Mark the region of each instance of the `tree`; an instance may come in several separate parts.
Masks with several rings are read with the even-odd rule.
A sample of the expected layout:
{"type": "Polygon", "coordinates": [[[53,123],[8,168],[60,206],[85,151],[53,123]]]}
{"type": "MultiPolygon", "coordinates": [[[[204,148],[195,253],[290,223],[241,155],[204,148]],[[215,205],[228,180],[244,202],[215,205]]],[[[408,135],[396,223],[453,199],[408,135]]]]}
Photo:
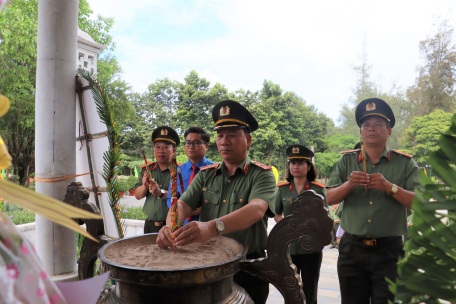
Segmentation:
{"type": "Polygon", "coordinates": [[[420,49],[421,57],[424,61],[424,66],[418,67],[420,75],[416,78],[415,85],[409,88],[407,94],[410,99],[415,105],[420,116],[429,114],[437,109],[441,109],[448,112],[454,112],[455,98],[456,58],[456,47],[453,43],[453,34],[454,30],[447,19],[442,21],[437,20],[435,32],[433,35],[420,42],[420,49]]]}
{"type": "MultiPolygon", "coordinates": [[[[27,184],[29,175],[33,170],[34,163],[35,129],[35,93],[36,71],[37,34],[38,0],[15,0],[0,13],[0,68],[2,72],[0,76],[0,92],[11,100],[11,110],[0,121],[0,129],[5,130],[2,134],[9,151],[13,158],[13,172],[18,175],[22,184],[27,184]]],[[[79,5],[79,26],[93,37],[96,42],[108,45],[109,48],[113,48],[112,37],[107,34],[113,23],[113,19],[100,17],[95,22],[89,18],[92,13],[86,0],[80,0],[79,5]]]]}
{"type": "Polygon", "coordinates": [[[330,175],[336,163],[340,158],[342,155],[338,152],[333,152],[329,151],[324,153],[319,152],[315,153],[315,166],[317,169],[320,177],[323,177],[328,178],[330,175]]]}
{"type": "Polygon", "coordinates": [[[404,151],[415,156],[414,158],[419,165],[423,166],[427,163],[427,159],[431,152],[439,150],[439,140],[440,134],[450,127],[450,119],[453,113],[446,113],[440,109],[430,114],[420,117],[415,117],[410,125],[405,132],[405,135],[403,141],[404,147],[404,151]]]}

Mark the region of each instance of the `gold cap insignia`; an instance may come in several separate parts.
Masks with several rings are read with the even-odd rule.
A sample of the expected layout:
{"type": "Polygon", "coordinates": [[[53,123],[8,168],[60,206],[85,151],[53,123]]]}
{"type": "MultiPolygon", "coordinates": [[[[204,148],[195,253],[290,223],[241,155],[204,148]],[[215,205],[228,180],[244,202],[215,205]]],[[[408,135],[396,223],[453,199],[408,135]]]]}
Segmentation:
{"type": "Polygon", "coordinates": [[[160,134],[163,135],[167,136],[168,134],[168,130],[166,129],[162,129],[160,134]]]}
{"type": "Polygon", "coordinates": [[[220,116],[226,116],[230,115],[230,108],[227,106],[223,106],[225,107],[221,107],[220,110],[220,116]]]}
{"type": "Polygon", "coordinates": [[[366,111],[371,111],[376,109],[376,106],[374,102],[370,103],[367,103],[366,107],[366,111]]]}
{"type": "Polygon", "coordinates": [[[292,149],[292,153],[299,153],[299,147],[295,147],[293,148],[292,149]]]}

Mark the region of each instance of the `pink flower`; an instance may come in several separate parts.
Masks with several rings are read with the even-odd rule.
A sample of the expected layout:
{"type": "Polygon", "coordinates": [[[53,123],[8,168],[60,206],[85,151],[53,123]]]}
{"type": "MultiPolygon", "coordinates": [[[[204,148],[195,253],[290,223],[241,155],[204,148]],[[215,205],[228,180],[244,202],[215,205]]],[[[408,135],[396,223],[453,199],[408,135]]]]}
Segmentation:
{"type": "Polygon", "coordinates": [[[51,304],[55,304],[59,302],[61,299],[60,295],[58,294],[54,294],[50,299],[51,304]]]}
{"type": "Polygon", "coordinates": [[[43,279],[43,280],[47,278],[47,273],[45,271],[41,271],[40,274],[41,279],[43,279]]]}
{"type": "Polygon", "coordinates": [[[25,280],[28,282],[32,282],[33,280],[33,275],[29,273],[25,276],[25,280]]]}
{"type": "Polygon", "coordinates": [[[38,288],[36,292],[39,297],[43,297],[45,294],[45,292],[43,288],[38,288]]]}
{"type": "Polygon", "coordinates": [[[21,250],[24,255],[28,255],[29,253],[29,251],[27,247],[26,247],[23,243],[20,247],[21,250]]]}
{"type": "Polygon", "coordinates": [[[14,264],[9,264],[11,265],[7,265],[7,274],[10,278],[15,279],[17,279],[19,275],[19,272],[17,268],[14,264]]]}
{"type": "Polygon", "coordinates": [[[6,238],[3,238],[2,241],[6,247],[7,249],[11,249],[12,246],[10,240],[6,238]]]}

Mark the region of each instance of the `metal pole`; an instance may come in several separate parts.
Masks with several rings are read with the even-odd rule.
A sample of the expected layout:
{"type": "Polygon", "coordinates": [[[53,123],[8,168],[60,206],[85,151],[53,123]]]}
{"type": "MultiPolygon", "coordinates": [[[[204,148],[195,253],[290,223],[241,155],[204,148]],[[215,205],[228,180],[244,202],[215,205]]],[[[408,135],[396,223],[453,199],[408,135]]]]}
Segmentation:
{"type": "MultiPolygon", "coordinates": [[[[37,55],[36,96],[35,116],[36,122],[36,176],[50,178],[65,175],[74,175],[76,171],[75,149],[76,145],[74,138],[76,132],[75,113],[75,70],[77,54],[78,1],[46,0],[39,0],[38,5],[38,32],[37,55]]],[[[76,233],[41,217],[36,216],[36,250],[48,275],[62,275],[67,280],[77,278],[76,267],[76,233]]],[[[36,192],[52,197],[59,200],[63,200],[66,192],[66,186],[75,179],[52,183],[37,183],[36,192]]]]}

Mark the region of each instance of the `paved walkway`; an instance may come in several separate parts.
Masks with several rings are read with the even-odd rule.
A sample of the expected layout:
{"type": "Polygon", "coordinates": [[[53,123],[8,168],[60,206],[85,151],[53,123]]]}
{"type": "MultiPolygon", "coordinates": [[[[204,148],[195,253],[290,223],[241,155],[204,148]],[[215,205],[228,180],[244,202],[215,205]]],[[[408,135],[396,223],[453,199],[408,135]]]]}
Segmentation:
{"type": "MultiPolygon", "coordinates": [[[[318,291],[318,304],[337,304],[341,303],[340,291],[337,273],[337,268],[338,250],[334,249],[329,249],[328,245],[323,252],[323,259],[320,273],[320,277],[318,291]]],[[[266,304],[283,304],[284,302],[282,295],[273,285],[270,285],[270,290],[269,297],[266,304]]],[[[133,206],[142,206],[145,199],[137,201],[135,197],[126,195],[120,201],[120,205],[133,206]]],[[[268,222],[268,233],[274,227],[275,223],[271,217],[268,222]]]]}

